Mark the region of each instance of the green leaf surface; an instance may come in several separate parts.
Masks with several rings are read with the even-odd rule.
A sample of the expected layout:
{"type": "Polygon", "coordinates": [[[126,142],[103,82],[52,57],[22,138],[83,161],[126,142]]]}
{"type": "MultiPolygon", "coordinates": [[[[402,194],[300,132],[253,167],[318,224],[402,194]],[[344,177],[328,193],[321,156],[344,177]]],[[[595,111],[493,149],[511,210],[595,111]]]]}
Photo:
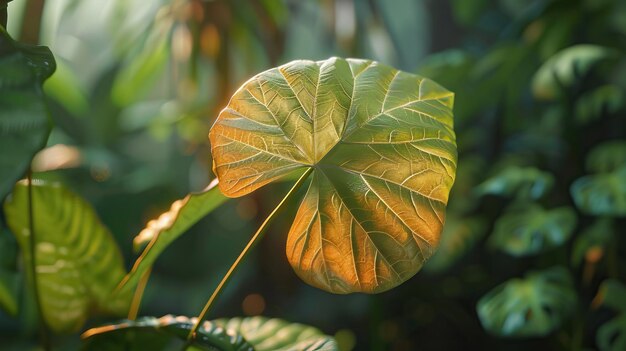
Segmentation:
{"type": "Polygon", "coordinates": [[[626,165],[612,172],[586,176],[577,179],[572,185],[570,190],[577,208],[586,214],[599,216],[626,217],[626,165]]]}
{"type": "Polygon", "coordinates": [[[562,207],[546,210],[537,205],[524,205],[511,208],[496,221],[493,232],[489,240],[489,245],[514,256],[526,256],[541,253],[563,244],[569,239],[576,225],[577,219],[574,211],[568,207],[562,207]]]}
{"type": "Polygon", "coordinates": [[[586,157],[586,167],[589,172],[598,173],[606,173],[615,171],[626,165],[626,141],[622,140],[612,140],[600,144],[592,149],[586,157]]]}
{"type": "Polygon", "coordinates": [[[201,193],[193,193],[180,200],[175,201],[171,206],[169,211],[162,214],[156,219],[149,221],[146,226],[135,238],[133,242],[135,252],[142,252],[130,272],[123,279],[115,293],[116,295],[125,296],[132,293],[145,272],[150,269],[160,254],[177,238],[188,230],[195,223],[222,204],[227,198],[220,192],[215,180],[201,193]]]}
{"type": "Polygon", "coordinates": [[[17,276],[4,271],[0,270],[0,310],[3,310],[9,314],[15,316],[18,311],[18,304],[17,299],[18,295],[17,288],[17,276]]]}
{"type": "Polygon", "coordinates": [[[533,78],[532,85],[533,93],[537,98],[550,100],[556,98],[560,93],[563,88],[567,88],[571,86],[579,79],[583,76],[596,64],[605,59],[612,57],[615,53],[610,49],[601,46],[586,44],[580,44],[569,47],[558,52],[545,62],[538,70],[533,78]]]}
{"type": "Polygon", "coordinates": [[[554,183],[554,177],[550,173],[542,171],[533,167],[519,167],[511,166],[504,169],[492,177],[480,184],[477,188],[477,192],[482,195],[490,194],[510,197],[515,196],[519,198],[534,199],[538,199],[545,195],[552,187],[554,183]]]}
{"type": "MultiPolygon", "coordinates": [[[[41,307],[45,321],[49,328],[56,332],[72,332],[80,328],[91,313],[98,312],[117,314],[124,314],[127,310],[130,299],[110,299],[111,292],[124,276],[125,272],[122,256],[116,243],[107,228],[101,223],[92,207],[82,199],[58,183],[50,183],[39,180],[32,180],[32,201],[35,244],[35,269],[41,307]]],[[[24,258],[26,267],[31,267],[33,261],[30,251],[31,232],[29,222],[29,197],[27,181],[20,181],[5,202],[4,207],[9,227],[16,237],[24,258]]]]}
{"type": "Polygon", "coordinates": [[[472,249],[485,234],[486,224],[482,219],[476,218],[457,218],[451,216],[447,218],[441,237],[440,243],[436,253],[424,266],[425,271],[430,272],[441,272],[447,270],[472,249]]]}
{"type": "Polygon", "coordinates": [[[483,327],[491,334],[502,337],[537,337],[544,336],[556,330],[572,315],[576,305],[577,296],[574,290],[572,281],[568,271],[561,267],[554,267],[544,271],[530,273],[523,279],[511,279],[490,291],[479,300],[477,307],[478,316],[483,327]]]}
{"type": "MultiPolygon", "coordinates": [[[[192,345],[203,350],[238,351],[334,351],[338,350],[333,338],[324,334],[316,328],[296,323],[291,323],[278,319],[259,317],[223,319],[203,322],[192,345]]],[[[116,347],[129,346],[140,350],[140,343],[146,339],[145,334],[157,336],[165,334],[185,341],[193,325],[195,318],[168,315],[160,318],[150,317],[144,317],[134,321],[126,320],[117,324],[91,329],[84,333],[82,337],[86,339],[85,350],[97,349],[105,351],[104,344],[112,350],[116,347]],[[133,331],[134,340],[127,337],[133,331]]],[[[156,345],[150,350],[162,350],[169,340],[159,337],[160,345],[156,345]]]]}
{"type": "Polygon", "coordinates": [[[596,343],[600,351],[617,351],[626,349],[626,299],[623,298],[626,296],[626,286],[621,282],[615,279],[610,279],[603,282],[593,303],[600,305],[605,306],[614,310],[619,313],[615,317],[601,325],[596,332],[596,343]]]}
{"type": "Polygon", "coordinates": [[[452,114],[453,94],[431,81],[372,61],[352,59],[331,58],[324,61],[294,61],[259,74],[248,81],[236,92],[213,126],[209,135],[214,159],[214,170],[220,180],[220,188],[228,197],[242,196],[297,169],[313,168],[310,185],[297,213],[287,239],[287,257],[298,275],[309,284],[334,293],[366,292],[375,293],[391,289],[414,275],[434,252],[443,226],[448,195],[454,181],[456,166],[456,149],[452,114]]]}
{"type": "Polygon", "coordinates": [[[615,85],[604,85],[584,94],[576,101],[575,110],[575,116],[577,123],[583,125],[591,122],[599,118],[605,113],[611,114],[616,112],[624,106],[624,94],[622,89],[615,85]]]}
{"type": "Polygon", "coordinates": [[[593,253],[593,251],[601,250],[600,253],[604,254],[608,246],[612,241],[614,232],[612,222],[612,220],[608,218],[599,218],[592,225],[584,230],[575,240],[571,255],[571,261],[574,266],[579,266],[588,255],[593,253]]]}
{"type": "Polygon", "coordinates": [[[50,121],[42,89],[42,83],[55,71],[55,61],[48,47],[40,47],[17,43],[11,39],[6,31],[0,25],[0,149],[2,153],[0,160],[0,201],[7,195],[16,181],[20,179],[26,172],[32,159],[37,151],[44,147],[50,130],[50,121]]]}

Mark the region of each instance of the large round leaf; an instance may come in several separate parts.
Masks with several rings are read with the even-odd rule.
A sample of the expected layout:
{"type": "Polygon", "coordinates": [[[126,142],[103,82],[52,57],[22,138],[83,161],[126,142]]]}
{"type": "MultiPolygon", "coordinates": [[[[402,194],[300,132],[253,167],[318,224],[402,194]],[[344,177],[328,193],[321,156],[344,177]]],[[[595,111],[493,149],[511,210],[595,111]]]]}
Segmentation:
{"type": "Polygon", "coordinates": [[[538,205],[527,205],[513,208],[505,213],[496,221],[493,233],[489,240],[489,244],[513,256],[526,256],[541,253],[563,244],[569,239],[576,225],[577,218],[574,211],[567,206],[549,210],[545,210],[538,205]]]}
{"type": "MultiPolygon", "coordinates": [[[[130,299],[130,295],[113,299],[109,298],[113,290],[125,274],[123,259],[115,241],[106,227],[101,223],[92,207],[82,199],[58,183],[49,183],[39,180],[32,180],[32,209],[35,243],[35,276],[39,289],[39,299],[46,324],[55,332],[70,332],[79,329],[90,314],[95,311],[117,314],[124,314],[127,310],[130,299]]],[[[31,231],[29,213],[29,193],[27,181],[20,181],[5,202],[4,207],[9,227],[16,237],[27,267],[33,265],[30,249],[31,231]]]]}
{"type": "MultiPolygon", "coordinates": [[[[223,319],[203,322],[192,345],[203,350],[236,351],[334,351],[338,350],[335,340],[313,327],[297,323],[290,323],[283,320],[257,316],[259,317],[223,319]]],[[[143,317],[135,321],[126,320],[120,323],[91,329],[85,332],[82,337],[86,339],[85,350],[117,350],[121,348],[133,350],[143,350],[148,349],[144,343],[151,342],[150,350],[162,350],[168,343],[168,338],[163,338],[163,335],[168,335],[184,341],[195,322],[195,318],[168,315],[160,318],[150,317],[143,317]],[[134,331],[134,335],[128,335],[134,331]]]]}
{"type": "Polygon", "coordinates": [[[242,196],[295,170],[313,168],[310,185],[297,213],[287,239],[287,256],[296,273],[309,284],[334,293],[364,292],[375,293],[391,289],[414,275],[434,252],[444,221],[449,192],[455,178],[456,152],[452,113],[453,94],[428,79],[396,70],[388,66],[365,60],[331,58],[324,61],[295,61],[259,74],[248,81],[235,93],[228,105],[220,114],[210,132],[215,171],[220,181],[220,189],[228,196],[242,196]]]}
{"type": "Polygon", "coordinates": [[[477,306],[478,315],[481,323],[486,330],[495,335],[505,337],[528,337],[543,336],[557,329],[572,313],[575,308],[577,298],[568,271],[561,267],[557,267],[541,272],[529,273],[525,279],[512,279],[496,287],[480,299],[477,306]]]}

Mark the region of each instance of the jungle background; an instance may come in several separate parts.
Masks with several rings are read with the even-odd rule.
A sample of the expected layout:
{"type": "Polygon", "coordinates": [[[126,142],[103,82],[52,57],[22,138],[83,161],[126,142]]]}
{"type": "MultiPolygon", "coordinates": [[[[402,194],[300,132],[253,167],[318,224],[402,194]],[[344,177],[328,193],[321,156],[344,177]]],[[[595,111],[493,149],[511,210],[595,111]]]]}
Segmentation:
{"type": "MultiPolygon", "coordinates": [[[[626,2],[617,0],[317,0],[221,0],[15,0],[9,3],[7,31],[18,41],[48,45],[57,60],[57,71],[44,85],[54,126],[45,149],[33,160],[33,171],[61,181],[90,202],[114,235],[129,267],[133,263],[132,239],[147,223],[189,192],[203,189],[213,177],[207,131],[236,88],[254,74],[294,59],[322,60],[332,56],[370,58],[431,78],[456,93],[454,109],[459,158],[457,179],[452,193],[440,252],[413,278],[393,290],[377,295],[332,295],[305,285],[293,272],[284,255],[285,238],[295,206],[282,215],[233,280],[211,314],[215,317],[261,314],[314,325],[336,338],[344,350],[529,350],[623,350],[626,345],[626,305],[611,302],[609,291],[626,291],[626,240],[624,236],[626,209],[626,2]],[[506,319],[507,306],[545,298],[541,279],[528,279],[495,297],[505,301],[491,309],[476,309],[498,285],[531,274],[554,274],[557,299],[542,302],[542,316],[522,309],[513,323],[523,328],[492,327],[491,320],[506,319]]],[[[156,260],[139,315],[195,314],[253,232],[289,188],[287,184],[273,184],[247,197],[228,201],[175,242],[156,260]]],[[[18,245],[1,218],[0,271],[17,290],[19,313],[0,312],[0,349],[37,349],[36,315],[26,295],[18,245]]],[[[75,350],[79,342],[77,335],[54,336],[57,349],[75,350]]],[[[88,325],[111,321],[95,318],[88,325]]]]}

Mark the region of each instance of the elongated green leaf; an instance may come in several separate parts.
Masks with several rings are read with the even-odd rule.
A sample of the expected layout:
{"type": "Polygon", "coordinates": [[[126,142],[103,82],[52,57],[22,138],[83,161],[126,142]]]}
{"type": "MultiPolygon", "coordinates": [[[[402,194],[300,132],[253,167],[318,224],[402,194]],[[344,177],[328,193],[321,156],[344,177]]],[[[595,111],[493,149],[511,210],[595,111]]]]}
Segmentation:
{"type": "Polygon", "coordinates": [[[551,189],[554,182],[554,178],[550,173],[539,170],[533,167],[528,167],[524,168],[511,166],[506,168],[481,184],[477,188],[477,192],[482,195],[486,194],[506,196],[516,196],[522,198],[538,199],[547,193],[551,189]]]}
{"type": "Polygon", "coordinates": [[[134,290],[143,274],[149,270],[158,257],[172,242],[186,231],[199,220],[223,203],[227,198],[221,194],[217,186],[217,182],[212,182],[204,192],[188,195],[184,198],[173,203],[169,211],[165,212],[156,219],[149,222],[146,227],[135,237],[134,242],[135,251],[143,251],[131,270],[122,281],[115,293],[125,297],[134,290]]]}
{"type": "Polygon", "coordinates": [[[614,279],[610,279],[603,282],[599,289],[598,294],[594,300],[594,304],[606,306],[618,312],[617,316],[602,325],[598,330],[596,334],[596,341],[598,348],[602,351],[617,351],[626,349],[626,301],[624,298],[626,295],[626,286],[620,281],[614,279]]]}
{"type": "Polygon", "coordinates": [[[39,47],[15,43],[0,25],[0,149],[2,153],[0,160],[0,201],[4,198],[15,182],[23,176],[36,152],[44,147],[50,130],[50,122],[42,90],[42,83],[55,71],[55,61],[48,47],[39,47]]]}
{"type": "Polygon", "coordinates": [[[365,60],[331,58],[324,61],[295,61],[259,74],[244,84],[234,95],[229,104],[220,114],[209,134],[214,158],[214,170],[220,180],[220,188],[228,197],[242,196],[297,169],[313,168],[309,189],[301,203],[287,239],[287,257],[298,275],[309,284],[334,293],[364,292],[375,293],[391,289],[414,275],[434,252],[443,226],[448,195],[455,178],[456,160],[455,135],[452,128],[452,112],[453,94],[428,79],[396,70],[388,66],[365,60]]]}
{"type": "Polygon", "coordinates": [[[585,44],[580,44],[561,50],[549,59],[542,65],[533,78],[532,86],[535,96],[541,99],[553,99],[557,97],[562,87],[568,88],[591,69],[594,65],[603,60],[615,55],[615,52],[610,49],[601,46],[585,44]]]}
{"type": "Polygon", "coordinates": [[[477,218],[461,218],[449,217],[446,221],[441,237],[441,241],[438,249],[436,253],[426,264],[424,269],[429,272],[442,272],[449,268],[453,265],[469,251],[473,248],[476,244],[485,234],[485,222],[477,218]]]}
{"type": "MultiPolygon", "coordinates": [[[[36,255],[35,268],[41,306],[46,324],[55,332],[70,332],[79,329],[92,311],[119,314],[124,314],[128,307],[130,300],[110,299],[110,294],[125,273],[122,257],[116,244],[108,230],[100,221],[90,205],[58,183],[49,183],[34,179],[32,186],[32,196],[33,218],[36,255]]],[[[5,202],[4,207],[9,227],[16,237],[24,257],[26,266],[30,267],[33,263],[29,248],[31,237],[29,222],[29,198],[27,181],[20,181],[5,202]]]]}
{"type": "Polygon", "coordinates": [[[582,263],[583,259],[589,255],[603,254],[607,247],[611,243],[613,236],[613,232],[612,221],[608,218],[600,218],[591,226],[585,229],[576,239],[573,246],[571,260],[573,265],[578,266],[582,263]]]}
{"type": "Polygon", "coordinates": [[[562,207],[550,210],[545,210],[535,204],[511,209],[504,214],[496,221],[493,233],[489,240],[489,244],[513,256],[526,256],[544,252],[565,243],[571,235],[576,225],[577,218],[573,210],[568,207],[562,207]]]}
{"type": "Polygon", "coordinates": [[[620,217],[626,216],[626,165],[612,172],[586,176],[578,179],[573,183],[570,190],[575,203],[578,209],[587,214],[600,216],[601,215],[620,217]]]}
{"type": "MultiPolygon", "coordinates": [[[[192,345],[205,350],[236,351],[334,351],[338,350],[336,343],[332,337],[325,335],[316,328],[296,323],[290,323],[283,320],[263,317],[221,319],[213,321],[205,321],[199,329],[198,334],[192,345]]],[[[157,333],[169,335],[184,341],[195,322],[195,318],[168,315],[160,318],[150,317],[144,317],[134,321],[127,320],[117,324],[91,329],[84,333],[82,337],[86,340],[85,349],[113,350],[117,347],[129,346],[141,349],[140,343],[147,339],[140,334],[149,333],[153,335],[157,333]],[[129,343],[126,336],[130,332],[135,332],[135,340],[129,343]],[[105,345],[110,348],[105,349],[105,345]]],[[[167,339],[159,338],[159,343],[154,344],[152,350],[162,350],[167,343],[167,339]]]]}
{"type": "Polygon", "coordinates": [[[560,327],[563,322],[571,316],[575,308],[577,297],[568,271],[561,267],[555,267],[544,271],[530,273],[523,279],[512,279],[496,287],[480,299],[477,306],[478,315],[482,325],[488,332],[501,337],[534,337],[547,335],[560,327]]]}

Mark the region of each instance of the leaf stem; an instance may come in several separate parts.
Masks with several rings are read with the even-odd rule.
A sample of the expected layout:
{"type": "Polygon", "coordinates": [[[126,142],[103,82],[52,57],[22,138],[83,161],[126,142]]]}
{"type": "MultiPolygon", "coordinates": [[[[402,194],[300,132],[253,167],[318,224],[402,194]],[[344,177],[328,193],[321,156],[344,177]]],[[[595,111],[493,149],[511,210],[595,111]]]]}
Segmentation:
{"type": "Polygon", "coordinates": [[[143,273],[140,279],[133,295],[132,301],[130,306],[127,318],[130,320],[135,320],[137,317],[143,295],[144,292],[151,273],[151,268],[143,273]]]}
{"type": "Polygon", "coordinates": [[[36,308],[39,319],[40,331],[44,350],[49,351],[51,350],[51,346],[49,334],[45,321],[42,309],[39,288],[36,273],[37,269],[36,256],[36,241],[34,223],[34,209],[32,185],[32,172],[29,168],[27,175],[28,183],[28,205],[29,231],[30,235],[29,246],[31,264],[30,264],[32,280],[32,285],[36,308]]]}
{"type": "Polygon", "coordinates": [[[249,241],[216,288],[202,310],[198,317],[189,334],[186,342],[182,350],[186,350],[196,336],[198,328],[202,323],[215,300],[219,297],[223,289],[242,261],[256,244],[266,231],[273,220],[292,196],[297,192],[313,169],[314,168],[308,168],[301,176],[281,201],[264,221],[249,241]]]}

